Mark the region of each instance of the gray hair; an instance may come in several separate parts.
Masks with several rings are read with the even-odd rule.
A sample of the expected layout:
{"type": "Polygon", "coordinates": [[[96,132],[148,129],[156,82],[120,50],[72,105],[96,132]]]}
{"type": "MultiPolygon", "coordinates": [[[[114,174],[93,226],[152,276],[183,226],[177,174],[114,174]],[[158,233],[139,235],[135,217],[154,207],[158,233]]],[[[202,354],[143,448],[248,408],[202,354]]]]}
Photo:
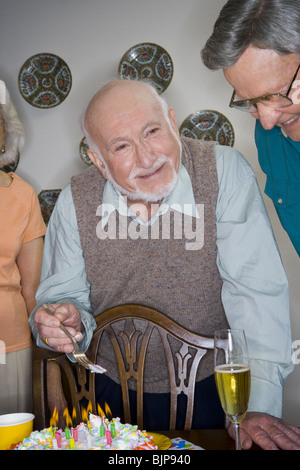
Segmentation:
{"type": "Polygon", "coordinates": [[[273,50],[279,54],[284,55],[293,53],[300,54],[300,0],[229,0],[222,9],[214,26],[213,32],[201,52],[201,56],[205,66],[212,70],[226,69],[234,65],[249,45],[262,49],[269,49],[273,50]]]}
{"type": "Polygon", "coordinates": [[[25,136],[24,128],[19,118],[16,110],[13,104],[8,90],[4,82],[0,80],[1,93],[0,108],[1,119],[4,119],[4,130],[5,132],[3,146],[4,153],[0,153],[0,168],[6,165],[13,163],[17,158],[24,144],[25,136]]]}

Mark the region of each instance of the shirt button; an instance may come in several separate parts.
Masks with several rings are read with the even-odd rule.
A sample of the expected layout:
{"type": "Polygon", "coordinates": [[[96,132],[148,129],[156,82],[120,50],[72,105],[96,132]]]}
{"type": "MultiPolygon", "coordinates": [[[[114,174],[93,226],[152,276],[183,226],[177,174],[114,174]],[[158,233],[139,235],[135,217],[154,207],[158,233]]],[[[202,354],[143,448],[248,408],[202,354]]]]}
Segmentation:
{"type": "Polygon", "coordinates": [[[279,205],[282,205],[283,201],[280,197],[277,202],[278,202],[279,205]]]}

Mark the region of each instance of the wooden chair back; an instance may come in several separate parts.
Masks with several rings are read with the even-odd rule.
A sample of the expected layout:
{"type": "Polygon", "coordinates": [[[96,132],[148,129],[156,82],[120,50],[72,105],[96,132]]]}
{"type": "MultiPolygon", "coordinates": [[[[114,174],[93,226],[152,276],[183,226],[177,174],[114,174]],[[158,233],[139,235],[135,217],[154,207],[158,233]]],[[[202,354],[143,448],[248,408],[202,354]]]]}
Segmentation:
{"type": "MultiPolygon", "coordinates": [[[[113,347],[118,365],[123,399],[124,417],[126,422],[131,422],[128,381],[136,380],[137,400],[137,424],[143,430],[143,406],[144,366],[149,342],[154,331],[159,332],[168,367],[170,387],[170,422],[169,429],[174,430],[176,426],[177,404],[177,396],[182,393],[187,396],[187,404],[185,424],[184,429],[191,429],[194,404],[194,393],[196,374],[201,360],[208,350],[214,347],[213,338],[204,337],[187,330],[157,310],[139,305],[132,304],[114,307],[102,313],[95,318],[97,325],[89,348],[86,354],[92,361],[96,361],[99,344],[105,331],[113,347]],[[179,345],[175,354],[170,345],[170,338],[174,338],[179,345]],[[136,325],[136,320],[146,322],[143,330],[136,325]],[[116,333],[114,326],[122,321],[122,329],[116,333]]],[[[91,373],[78,364],[70,362],[66,355],[39,348],[34,348],[33,371],[35,428],[40,429],[49,426],[49,422],[55,406],[61,418],[63,412],[63,408],[67,407],[71,416],[74,410],[73,425],[77,424],[82,420],[81,413],[81,404],[83,399],[90,403],[91,412],[98,414],[97,404],[95,398],[95,374],[91,373]]]]}

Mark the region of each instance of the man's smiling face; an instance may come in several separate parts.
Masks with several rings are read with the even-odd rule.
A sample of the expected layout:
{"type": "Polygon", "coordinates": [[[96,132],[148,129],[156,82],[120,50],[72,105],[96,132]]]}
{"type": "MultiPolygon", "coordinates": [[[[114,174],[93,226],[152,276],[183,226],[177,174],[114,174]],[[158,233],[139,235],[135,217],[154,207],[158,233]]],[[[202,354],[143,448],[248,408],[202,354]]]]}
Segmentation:
{"type": "MultiPolygon", "coordinates": [[[[225,77],[235,90],[237,95],[242,99],[250,99],[265,95],[279,93],[284,95],[288,90],[291,81],[299,65],[300,59],[297,54],[279,55],[275,51],[266,49],[261,49],[249,46],[239,59],[234,66],[224,70],[225,77]]],[[[300,72],[294,81],[294,85],[289,94],[289,98],[294,102],[290,106],[282,108],[275,108],[268,106],[262,102],[257,102],[257,111],[251,114],[260,121],[263,127],[267,130],[271,129],[275,126],[281,127],[290,138],[295,141],[300,141],[300,90],[298,93],[300,72]]]]}

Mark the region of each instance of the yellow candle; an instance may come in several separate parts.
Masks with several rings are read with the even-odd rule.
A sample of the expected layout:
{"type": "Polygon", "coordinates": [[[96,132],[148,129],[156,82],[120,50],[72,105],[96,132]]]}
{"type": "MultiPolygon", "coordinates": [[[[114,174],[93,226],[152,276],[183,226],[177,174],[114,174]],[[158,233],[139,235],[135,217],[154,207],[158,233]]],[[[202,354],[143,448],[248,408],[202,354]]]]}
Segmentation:
{"type": "Polygon", "coordinates": [[[73,450],[75,450],[75,443],[74,438],[70,438],[69,445],[70,443],[70,448],[73,450]]]}

